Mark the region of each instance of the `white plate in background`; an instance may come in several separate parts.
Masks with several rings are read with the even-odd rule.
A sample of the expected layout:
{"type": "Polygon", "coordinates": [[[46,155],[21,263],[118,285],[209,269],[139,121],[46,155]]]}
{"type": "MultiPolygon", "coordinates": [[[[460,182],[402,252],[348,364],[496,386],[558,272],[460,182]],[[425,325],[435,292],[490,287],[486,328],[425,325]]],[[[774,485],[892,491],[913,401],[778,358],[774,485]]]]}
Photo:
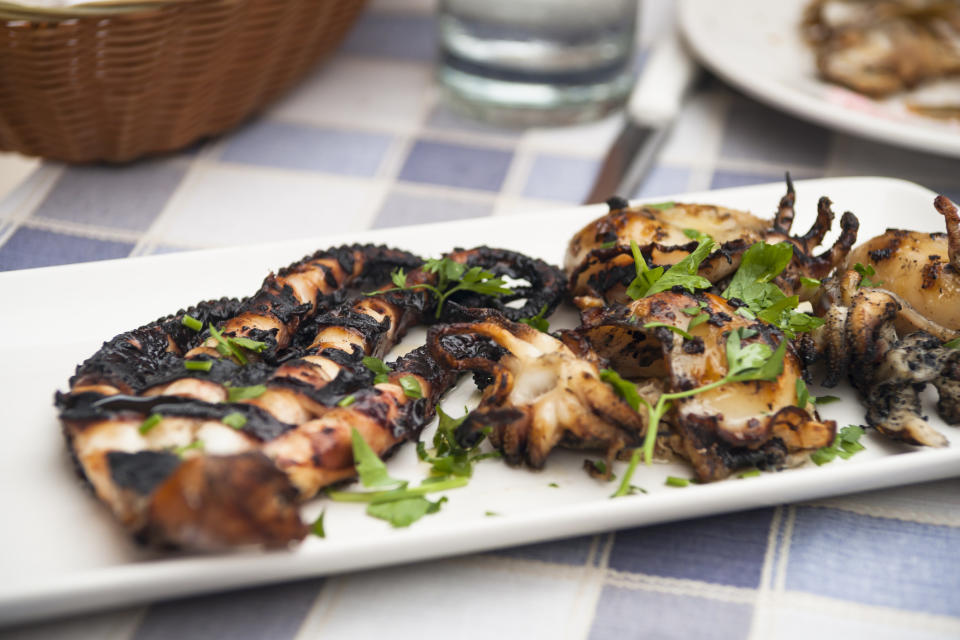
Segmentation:
{"type": "MultiPolygon", "coordinates": [[[[810,0],[681,0],[679,7],[679,23],[687,42],[702,63],[719,76],[758,100],[797,116],[834,129],[896,145],[948,156],[960,157],[960,122],[942,121],[913,114],[907,110],[902,97],[874,100],[839,86],[822,81],[817,74],[813,50],[803,41],[800,31],[801,13],[810,0]]],[[[950,85],[957,94],[956,103],[960,103],[960,82],[950,85]]]]}
{"type": "MultiPolygon", "coordinates": [[[[5,514],[0,539],[0,624],[241,586],[336,573],[680,519],[936,479],[960,474],[960,429],[944,426],[931,406],[926,407],[932,423],[951,440],[951,448],[923,451],[887,442],[870,432],[864,438],[867,449],[848,460],[679,489],[663,486],[666,475],[691,477],[691,469],[679,463],[640,467],[633,481],[650,493],[610,500],[615,485],[592,479],[581,470],[585,454],[554,452],[542,473],[510,468],[495,460],[480,462],[469,486],[450,492],[441,512],[402,530],[363,515],[363,505],[314,500],[303,508],[308,521],[326,507],[326,539],[310,538],[290,552],[241,552],[212,555],[162,555],[138,549],[79,481],[71,468],[52,401],[55,390],[64,388],[73,368],[111,336],[206,298],[252,293],[267,272],[320,248],[347,242],[382,242],[427,255],[438,255],[452,247],[485,244],[520,250],[559,264],[570,235],[606,210],[603,205],[508,217],[496,217],[257,246],[193,252],[0,273],[0,297],[5,303],[0,319],[0,386],[5,392],[0,453],[0,500],[5,514]]],[[[933,193],[909,182],[876,177],[799,181],[796,230],[804,231],[814,221],[817,198],[828,194],[838,212],[850,209],[859,215],[863,240],[908,217],[918,230],[942,231],[943,219],[932,208],[933,193]]],[[[784,186],[772,184],[661,198],[665,200],[717,203],[772,217],[784,186]]],[[[822,407],[822,414],[842,425],[863,422],[863,409],[846,386],[830,392],[845,400],[822,407]]],[[[408,445],[387,462],[392,476],[418,481],[427,471],[408,445]]],[[[441,404],[457,416],[473,392],[469,376],[441,404]]],[[[568,309],[559,321],[571,325],[576,315],[568,309]]]]}

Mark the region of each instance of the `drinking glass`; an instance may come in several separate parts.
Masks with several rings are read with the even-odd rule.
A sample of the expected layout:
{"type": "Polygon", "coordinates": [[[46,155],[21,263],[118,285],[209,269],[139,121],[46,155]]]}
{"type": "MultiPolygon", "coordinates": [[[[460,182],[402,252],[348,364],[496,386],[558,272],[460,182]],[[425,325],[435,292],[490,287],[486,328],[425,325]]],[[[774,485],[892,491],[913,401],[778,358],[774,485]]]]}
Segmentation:
{"type": "Polygon", "coordinates": [[[438,77],[445,99],[456,109],[485,120],[514,125],[567,123],[597,118],[619,105],[626,97],[632,83],[632,67],[637,15],[637,0],[440,0],[438,17],[439,43],[438,77]]]}

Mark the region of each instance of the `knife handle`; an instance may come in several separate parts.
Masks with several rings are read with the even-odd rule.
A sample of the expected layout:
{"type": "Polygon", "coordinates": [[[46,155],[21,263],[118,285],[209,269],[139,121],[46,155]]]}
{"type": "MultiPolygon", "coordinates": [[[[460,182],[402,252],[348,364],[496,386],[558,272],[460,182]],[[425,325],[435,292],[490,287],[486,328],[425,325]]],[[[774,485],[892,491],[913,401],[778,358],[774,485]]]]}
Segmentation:
{"type": "Polygon", "coordinates": [[[654,46],[629,99],[626,110],[629,118],[635,122],[657,127],[668,125],[676,116],[679,111],[683,98],[697,75],[697,65],[687,51],[677,28],[670,28],[654,46]]]}

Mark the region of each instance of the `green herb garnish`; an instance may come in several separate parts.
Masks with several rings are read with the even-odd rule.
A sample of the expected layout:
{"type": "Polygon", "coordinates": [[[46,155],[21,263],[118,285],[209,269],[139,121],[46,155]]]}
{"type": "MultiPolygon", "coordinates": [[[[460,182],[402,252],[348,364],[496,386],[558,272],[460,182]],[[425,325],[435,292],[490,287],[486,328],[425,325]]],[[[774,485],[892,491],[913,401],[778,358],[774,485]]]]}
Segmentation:
{"type": "Polygon", "coordinates": [[[241,365],[245,365],[249,362],[244,351],[248,351],[259,353],[269,348],[265,342],[257,341],[243,337],[225,337],[222,332],[211,325],[209,328],[210,334],[216,341],[216,348],[219,353],[225,357],[236,359],[241,365]]]}
{"type": "Polygon", "coordinates": [[[552,482],[548,484],[548,487],[555,488],[559,488],[560,485],[559,484],[555,482],[552,482]]]}
{"type": "Polygon", "coordinates": [[[801,276],[800,281],[803,286],[813,288],[817,288],[821,286],[821,281],[817,279],[811,278],[805,276],[801,276]]]}
{"type": "Polygon", "coordinates": [[[697,241],[697,242],[701,242],[705,240],[711,240],[712,242],[712,237],[707,234],[702,232],[695,229],[683,229],[683,234],[687,237],[697,241]]]}
{"type": "Polygon", "coordinates": [[[518,321],[525,324],[526,324],[542,332],[547,333],[549,330],[549,322],[545,319],[544,315],[548,309],[548,305],[544,304],[538,313],[538,314],[530,318],[523,318],[518,321]]]}
{"type": "Polygon", "coordinates": [[[310,533],[316,536],[321,538],[325,538],[324,521],[325,509],[320,512],[320,514],[312,524],[310,528],[310,533]]]}
{"type": "Polygon", "coordinates": [[[470,448],[463,448],[457,440],[455,433],[458,427],[465,421],[469,414],[466,410],[463,416],[459,418],[454,418],[445,413],[439,405],[437,409],[438,419],[438,426],[433,439],[434,451],[432,457],[427,451],[423,442],[418,442],[417,447],[418,457],[423,461],[431,464],[430,472],[432,477],[441,478],[449,476],[470,477],[473,471],[473,463],[485,459],[500,456],[499,452],[479,453],[479,447],[489,430],[484,430],[480,439],[470,448]]]}
{"type": "Polygon", "coordinates": [[[437,285],[432,285],[424,283],[408,286],[404,272],[400,269],[393,272],[391,278],[395,287],[380,291],[367,293],[366,295],[376,295],[392,291],[405,290],[425,289],[433,293],[437,298],[436,319],[441,317],[443,304],[450,296],[459,291],[469,291],[483,295],[498,297],[513,293],[504,280],[478,266],[468,268],[463,264],[447,258],[427,260],[422,268],[426,272],[438,275],[437,285]]]}
{"type": "Polygon", "coordinates": [[[652,329],[660,327],[667,329],[674,333],[675,333],[688,340],[692,340],[693,336],[685,330],[663,322],[649,322],[643,325],[643,328],[648,329],[652,329]]]}
{"type": "Polygon", "coordinates": [[[675,202],[671,201],[665,201],[665,202],[645,204],[641,206],[647,208],[658,210],[666,210],[674,208],[676,206],[675,202]]]}
{"type": "Polygon", "coordinates": [[[656,293],[670,290],[676,287],[680,287],[692,293],[699,289],[706,289],[712,286],[709,280],[697,274],[700,264],[713,250],[714,242],[708,237],[700,241],[696,249],[688,255],[665,271],[663,267],[649,269],[635,241],[631,241],[631,249],[633,254],[637,276],[627,288],[627,295],[634,299],[651,296],[656,293]]]}
{"type": "Polygon", "coordinates": [[[423,397],[422,387],[416,377],[410,375],[400,377],[398,381],[405,394],[409,398],[419,399],[423,397]]]}
{"type": "Polygon", "coordinates": [[[808,389],[803,379],[798,377],[795,384],[797,397],[797,406],[802,409],[805,409],[810,400],[808,389]]]}
{"type": "Polygon", "coordinates": [[[689,479],[671,476],[666,477],[665,486],[678,487],[687,487],[690,483],[689,479]]]}
{"type": "Polygon", "coordinates": [[[854,269],[857,273],[861,275],[861,280],[857,288],[866,287],[876,287],[882,285],[883,281],[874,282],[871,277],[876,275],[875,268],[871,265],[864,265],[859,262],[855,264],[854,269]]]}
{"type": "Polygon", "coordinates": [[[361,482],[365,487],[380,487],[393,485],[406,486],[406,481],[395,479],[389,476],[385,465],[355,428],[351,428],[352,445],[355,467],[361,482]]]}
{"type": "Polygon", "coordinates": [[[649,405],[639,394],[634,384],[624,379],[615,371],[611,369],[601,369],[600,374],[601,380],[611,385],[614,389],[631,407],[635,411],[639,411],[640,404],[649,405]]]}
{"type": "Polygon", "coordinates": [[[745,310],[765,321],[778,327],[789,337],[794,337],[796,333],[809,331],[825,323],[823,319],[796,311],[800,301],[797,296],[787,296],[773,281],[791,261],[793,254],[793,246],[789,243],[768,244],[759,242],[750,247],[743,255],[738,269],[722,296],[728,299],[738,299],[745,303],[748,307],[738,309],[738,313],[750,319],[745,310]]]}
{"type": "Polygon", "coordinates": [[[839,397],[830,395],[826,395],[822,396],[814,397],[813,402],[818,405],[824,405],[840,401],[841,399],[839,397]]]}
{"type": "Polygon", "coordinates": [[[833,443],[829,446],[819,449],[811,454],[810,459],[819,466],[832,461],[838,456],[846,460],[856,453],[865,449],[865,448],[859,441],[864,432],[862,427],[855,425],[850,425],[841,429],[838,433],[833,443]]]}
{"type": "MultiPolygon", "coordinates": [[[[775,351],[763,342],[755,342],[743,347],[741,339],[748,330],[741,328],[729,333],[726,342],[727,374],[718,380],[703,386],[688,390],[661,394],[656,404],[652,405],[636,394],[637,402],[646,405],[648,412],[648,424],[643,446],[634,450],[619,487],[612,497],[627,495],[631,480],[642,455],[647,465],[651,464],[660,419],[671,407],[673,401],[696,395],[732,382],[755,381],[772,381],[777,379],[783,370],[787,341],[783,339],[775,351]]],[[[621,391],[621,386],[615,385],[616,390],[621,391]]]]}
{"type": "Polygon", "coordinates": [[[163,420],[163,415],[155,413],[150,415],[139,425],[138,430],[141,435],[144,435],[154,428],[158,424],[163,420]]]}
{"type": "Polygon", "coordinates": [[[740,473],[738,477],[743,479],[744,478],[757,477],[761,475],[761,471],[757,469],[751,469],[740,473]]]}
{"type": "Polygon", "coordinates": [[[197,319],[189,315],[185,314],[181,319],[181,324],[192,330],[197,332],[201,331],[203,327],[203,323],[197,319]]]}
{"type": "Polygon", "coordinates": [[[257,398],[266,392],[266,386],[261,384],[259,385],[255,385],[243,387],[227,387],[228,395],[228,402],[237,402],[241,400],[257,398]]]}
{"type": "Polygon", "coordinates": [[[181,457],[186,453],[191,450],[199,449],[203,449],[204,445],[203,441],[198,439],[193,441],[186,445],[179,447],[174,448],[173,451],[175,454],[181,457]]]}
{"type": "Polygon", "coordinates": [[[222,423],[234,429],[238,430],[243,428],[247,422],[247,418],[240,412],[233,412],[228,414],[221,419],[222,423]]]}
{"type": "Polygon", "coordinates": [[[342,398],[341,400],[337,402],[337,406],[342,407],[347,407],[354,403],[356,399],[355,396],[351,394],[342,398]]]}
{"type": "Polygon", "coordinates": [[[388,375],[392,370],[380,359],[373,356],[365,356],[362,360],[363,364],[376,375],[372,383],[377,384],[388,382],[388,375]]]}
{"type": "Polygon", "coordinates": [[[943,344],[944,347],[954,349],[960,349],[960,337],[948,341],[943,344]]]}
{"type": "Polygon", "coordinates": [[[209,360],[186,360],[184,364],[185,369],[192,371],[200,371],[209,372],[212,368],[213,362],[209,360]]]}

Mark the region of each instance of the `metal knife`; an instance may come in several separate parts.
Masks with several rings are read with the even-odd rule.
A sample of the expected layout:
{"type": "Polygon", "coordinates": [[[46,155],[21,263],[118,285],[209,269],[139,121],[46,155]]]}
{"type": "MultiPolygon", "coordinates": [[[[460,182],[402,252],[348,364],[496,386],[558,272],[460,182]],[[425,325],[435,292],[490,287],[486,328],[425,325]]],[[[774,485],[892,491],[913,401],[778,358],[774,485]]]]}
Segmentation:
{"type": "Polygon", "coordinates": [[[604,202],[615,194],[630,198],[652,165],[654,159],[680,109],[683,99],[697,76],[698,67],[686,49],[676,28],[667,31],[654,47],[639,79],[630,96],[625,110],[626,123],[609,149],[585,204],[604,202]]]}

